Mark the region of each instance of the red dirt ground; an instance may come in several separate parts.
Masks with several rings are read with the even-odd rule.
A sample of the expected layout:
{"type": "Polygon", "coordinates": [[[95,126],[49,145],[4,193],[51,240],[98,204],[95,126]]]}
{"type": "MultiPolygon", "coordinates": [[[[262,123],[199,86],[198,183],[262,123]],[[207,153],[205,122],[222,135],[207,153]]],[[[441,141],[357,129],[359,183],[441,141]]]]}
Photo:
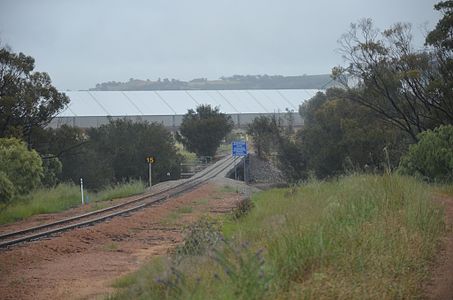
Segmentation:
{"type": "Polygon", "coordinates": [[[437,259],[433,268],[432,280],[427,284],[426,293],[427,298],[432,299],[444,299],[453,300],[453,197],[441,196],[434,199],[444,206],[445,212],[445,220],[447,227],[447,235],[443,238],[441,252],[437,259]]]}
{"type": "MultiPolygon", "coordinates": [[[[32,242],[0,251],[0,299],[89,299],[101,297],[113,291],[111,284],[116,278],[138,269],[141,265],[152,257],[165,254],[182,240],[181,232],[183,227],[205,213],[216,213],[229,212],[239,200],[238,194],[211,183],[202,186],[191,192],[158,205],[146,208],[129,216],[119,217],[93,226],[71,230],[53,238],[32,242]]],[[[20,227],[27,227],[46,217],[41,216],[30,221],[20,223],[20,227]]],[[[53,215],[46,219],[54,219],[53,215]]]]}

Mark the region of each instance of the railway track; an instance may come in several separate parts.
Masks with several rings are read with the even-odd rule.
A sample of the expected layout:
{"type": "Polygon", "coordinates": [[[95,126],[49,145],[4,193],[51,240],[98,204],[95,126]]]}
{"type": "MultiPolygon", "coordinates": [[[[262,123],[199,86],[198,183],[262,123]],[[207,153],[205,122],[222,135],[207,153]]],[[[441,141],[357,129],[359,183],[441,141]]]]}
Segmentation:
{"type": "Polygon", "coordinates": [[[172,187],[165,188],[161,190],[137,197],[129,201],[102,209],[41,225],[32,227],[22,230],[6,233],[0,235],[0,248],[4,248],[9,246],[50,236],[57,233],[80,227],[92,225],[112,218],[116,216],[125,215],[153,204],[161,202],[171,197],[176,196],[194,188],[215,177],[227,169],[235,165],[240,160],[229,156],[219,161],[193,176],[172,187]]]}

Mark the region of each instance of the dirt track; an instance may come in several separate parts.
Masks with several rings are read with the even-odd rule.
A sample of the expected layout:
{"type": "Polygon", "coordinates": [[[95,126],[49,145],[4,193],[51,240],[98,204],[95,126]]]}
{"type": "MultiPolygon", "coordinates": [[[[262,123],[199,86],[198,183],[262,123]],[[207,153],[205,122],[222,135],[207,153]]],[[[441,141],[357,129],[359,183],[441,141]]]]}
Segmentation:
{"type": "MultiPolygon", "coordinates": [[[[0,299],[89,299],[102,297],[113,291],[111,284],[116,278],[135,270],[152,257],[165,254],[182,240],[181,231],[183,227],[205,213],[220,213],[230,211],[239,199],[234,190],[226,189],[224,180],[216,183],[206,184],[189,193],[159,205],[148,208],[127,217],[122,217],[90,227],[73,230],[51,239],[43,240],[15,247],[9,250],[0,250],[0,299]]],[[[445,208],[447,226],[449,230],[443,242],[443,247],[433,267],[432,279],[426,286],[426,297],[433,299],[453,299],[453,198],[442,196],[437,199],[445,208]]],[[[10,227],[16,229],[63,216],[68,216],[69,211],[60,215],[56,214],[34,218],[26,222],[21,222],[10,227]]]]}
{"type": "MultiPolygon", "coordinates": [[[[165,254],[182,240],[181,231],[183,227],[205,213],[216,213],[229,212],[240,198],[233,189],[225,189],[223,184],[210,184],[204,185],[189,193],[156,206],[147,208],[130,216],[114,218],[108,222],[89,227],[72,230],[52,239],[42,240],[0,251],[0,299],[90,299],[105,295],[113,291],[110,285],[118,277],[139,268],[142,264],[153,256],[165,254]]],[[[21,226],[27,227],[27,222],[22,222],[21,226]]]]}
{"type": "Polygon", "coordinates": [[[445,219],[447,227],[447,234],[443,240],[443,244],[440,255],[437,258],[433,269],[432,280],[428,283],[426,288],[427,292],[427,296],[431,299],[444,299],[453,300],[453,197],[442,196],[435,199],[445,207],[445,219]]]}

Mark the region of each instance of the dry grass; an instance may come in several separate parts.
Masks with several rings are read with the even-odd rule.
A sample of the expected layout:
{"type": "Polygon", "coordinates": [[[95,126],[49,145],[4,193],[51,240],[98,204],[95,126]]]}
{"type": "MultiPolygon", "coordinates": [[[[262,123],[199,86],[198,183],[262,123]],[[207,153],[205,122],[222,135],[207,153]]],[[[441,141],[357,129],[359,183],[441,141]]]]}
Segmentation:
{"type": "Polygon", "coordinates": [[[246,215],[236,220],[229,218],[224,220],[223,229],[225,240],[213,250],[197,255],[190,255],[178,260],[164,259],[146,266],[135,274],[119,281],[120,291],[113,297],[123,299],[278,299],[377,299],[418,298],[422,297],[421,283],[428,277],[428,266],[436,251],[440,237],[444,232],[443,211],[431,201],[431,187],[412,178],[391,175],[381,176],[356,175],[331,182],[313,182],[296,188],[271,190],[253,196],[254,208],[246,215]]]}

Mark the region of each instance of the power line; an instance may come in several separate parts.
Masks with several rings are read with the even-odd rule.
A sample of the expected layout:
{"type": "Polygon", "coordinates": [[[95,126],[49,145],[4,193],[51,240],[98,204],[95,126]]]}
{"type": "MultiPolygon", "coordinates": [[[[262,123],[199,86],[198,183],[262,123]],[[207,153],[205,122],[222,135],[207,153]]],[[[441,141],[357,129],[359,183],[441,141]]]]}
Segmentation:
{"type": "Polygon", "coordinates": [[[186,90],[183,91],[197,104],[195,105],[200,105],[200,103],[186,90]]]}
{"type": "Polygon", "coordinates": [[[174,114],[178,114],[177,113],[164,99],[159,93],[156,92],[158,91],[154,91],[154,92],[164,103],[171,111],[173,111],[174,114]]]}
{"type": "Polygon", "coordinates": [[[101,108],[107,115],[111,116],[111,115],[103,105],[94,97],[90,91],[87,91],[87,92],[91,97],[101,108]]]}
{"type": "Polygon", "coordinates": [[[295,109],[296,109],[295,105],[288,100],[279,90],[276,90],[277,93],[290,105],[290,108],[295,109]]]}
{"type": "Polygon", "coordinates": [[[241,113],[236,109],[236,107],[232,105],[230,101],[222,94],[221,94],[219,90],[217,90],[217,93],[231,106],[237,113],[241,113]]]}
{"type": "Polygon", "coordinates": [[[127,99],[137,110],[140,114],[141,112],[141,115],[145,115],[144,114],[136,104],[122,91],[121,92],[127,99]]]}
{"type": "Polygon", "coordinates": [[[246,91],[255,101],[266,113],[270,113],[269,112],[261,103],[249,90],[246,90],[246,91]]]}

